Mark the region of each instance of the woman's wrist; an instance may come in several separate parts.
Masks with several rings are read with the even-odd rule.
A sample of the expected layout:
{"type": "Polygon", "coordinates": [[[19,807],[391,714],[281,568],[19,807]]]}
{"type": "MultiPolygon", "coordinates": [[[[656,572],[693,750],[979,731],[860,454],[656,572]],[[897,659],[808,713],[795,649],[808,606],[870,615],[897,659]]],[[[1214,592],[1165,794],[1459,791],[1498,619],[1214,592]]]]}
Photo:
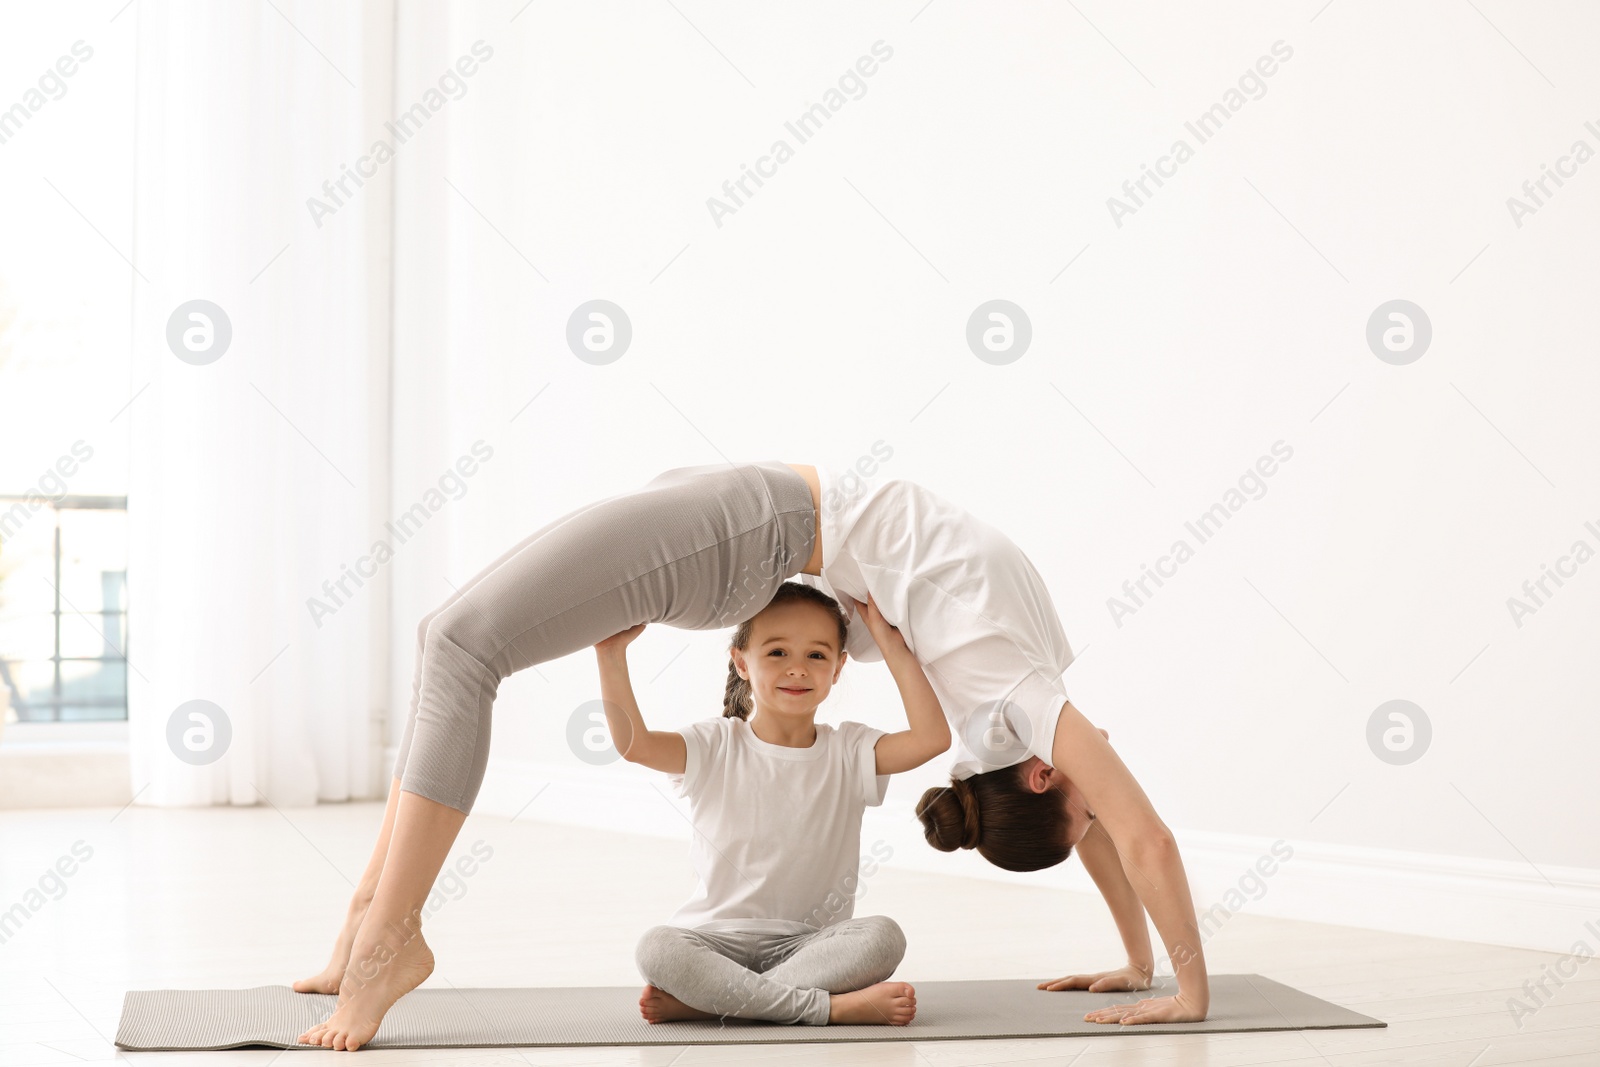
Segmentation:
{"type": "Polygon", "coordinates": [[[1209,984],[1208,977],[1204,970],[1190,969],[1178,971],[1175,975],[1178,987],[1178,993],[1203,1008],[1209,1007],[1209,984]]]}

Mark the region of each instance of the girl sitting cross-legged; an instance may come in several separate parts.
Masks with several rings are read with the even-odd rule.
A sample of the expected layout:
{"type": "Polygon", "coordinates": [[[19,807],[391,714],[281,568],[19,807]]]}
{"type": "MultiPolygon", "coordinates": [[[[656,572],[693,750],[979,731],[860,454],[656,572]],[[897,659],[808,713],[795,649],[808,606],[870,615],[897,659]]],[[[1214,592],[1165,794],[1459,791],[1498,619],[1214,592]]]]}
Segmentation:
{"type": "Polygon", "coordinates": [[[596,644],[605,710],[615,746],[626,759],[668,774],[679,795],[690,799],[697,892],[666,924],[648,929],[637,946],[637,962],[646,983],[639,1005],[646,1021],[733,1017],[815,1025],[835,1023],[906,1025],[916,1014],[913,986],[888,980],[905,952],[901,928],[887,917],[852,918],[864,807],[882,803],[889,775],[919,766],[948,749],[951,733],[937,698],[898,630],[886,623],[873,600],[855,605],[900,689],[910,729],[889,733],[849,721],[834,726],[814,720],[843,666],[847,621],[837,601],[814,588],[786,581],[766,607],[738,627],[732,639],[723,717],[700,721],[678,732],[647,729],[629,684],[625,648],[645,628],[643,623],[596,644]]]}

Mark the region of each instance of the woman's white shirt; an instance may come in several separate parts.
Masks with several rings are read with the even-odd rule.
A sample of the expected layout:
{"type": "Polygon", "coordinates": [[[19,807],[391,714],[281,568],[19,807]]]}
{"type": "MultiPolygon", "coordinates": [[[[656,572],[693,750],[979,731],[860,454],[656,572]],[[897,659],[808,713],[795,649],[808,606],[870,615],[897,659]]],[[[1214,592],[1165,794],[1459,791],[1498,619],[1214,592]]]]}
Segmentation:
{"type": "MultiPolygon", "coordinates": [[[[1043,579],[1022,550],[999,530],[916,483],[900,479],[871,480],[818,465],[824,559],[821,578],[799,574],[797,580],[823,589],[851,611],[841,592],[864,604],[870,592],[887,622],[897,627],[926,673],[953,730],[952,775],[958,778],[1019,763],[1032,754],[1051,764],[1055,725],[1067,697],[1060,677],[1075,657],[1043,579]]],[[[846,648],[852,659],[881,660],[881,654],[863,622],[852,614],[846,648]]]]}

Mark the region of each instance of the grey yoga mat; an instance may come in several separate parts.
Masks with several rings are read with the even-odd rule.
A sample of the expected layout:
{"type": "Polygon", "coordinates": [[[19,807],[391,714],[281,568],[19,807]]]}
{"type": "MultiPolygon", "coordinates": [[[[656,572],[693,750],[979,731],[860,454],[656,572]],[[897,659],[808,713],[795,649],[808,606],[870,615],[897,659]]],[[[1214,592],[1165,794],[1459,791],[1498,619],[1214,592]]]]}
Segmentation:
{"type": "MultiPolygon", "coordinates": [[[[637,1004],[641,986],[569,988],[428,988],[416,990],[397,1001],[368,1048],[406,1048],[622,1045],[754,1044],[817,1042],[915,1041],[1143,1033],[1232,1032],[1383,1027],[1387,1024],[1257,975],[1211,975],[1209,1018],[1199,1023],[1126,1026],[1083,1022],[1082,1015],[1098,1007],[1177,992],[1170,977],[1139,993],[1040,992],[1034,980],[914,982],[918,1014],[909,1026],[803,1026],[737,1020],[648,1024],[641,1019],[637,1004]]],[[[336,996],[296,993],[284,985],[244,989],[128,991],[115,1044],[132,1051],[217,1050],[250,1046],[315,1049],[295,1044],[297,1036],[332,1013],[336,996]]]]}

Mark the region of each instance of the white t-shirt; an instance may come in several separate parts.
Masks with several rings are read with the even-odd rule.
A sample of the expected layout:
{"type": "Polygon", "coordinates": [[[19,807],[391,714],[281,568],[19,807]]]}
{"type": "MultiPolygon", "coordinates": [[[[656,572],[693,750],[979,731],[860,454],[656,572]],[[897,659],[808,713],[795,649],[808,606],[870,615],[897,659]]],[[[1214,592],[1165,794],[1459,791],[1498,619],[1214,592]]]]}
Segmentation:
{"type": "Polygon", "coordinates": [[[808,749],[780,746],[759,739],[745,720],[722,717],[697,722],[681,730],[687,749],[685,772],[669,777],[678,795],[689,799],[694,832],[690,858],[700,881],[695,894],[669,920],[671,925],[691,927],[719,920],[779,920],[819,929],[852,917],[860,865],[860,829],[865,806],[882,804],[890,777],[875,772],[875,743],[885,732],[856,722],[815,723],[816,739],[808,749]]]}
{"type": "MultiPolygon", "coordinates": [[[[953,731],[953,776],[959,778],[1016,764],[1033,755],[1050,764],[1057,720],[1066,696],[1061,676],[1074,657],[1044,581],[1022,550],[1000,531],[916,483],[900,479],[867,478],[818,466],[822,506],[822,578],[802,574],[795,577],[838,598],[841,592],[864,604],[870,592],[887,622],[897,627],[926,673],[953,731]]],[[[852,614],[846,649],[855,660],[882,660],[866,625],[852,614]]]]}

